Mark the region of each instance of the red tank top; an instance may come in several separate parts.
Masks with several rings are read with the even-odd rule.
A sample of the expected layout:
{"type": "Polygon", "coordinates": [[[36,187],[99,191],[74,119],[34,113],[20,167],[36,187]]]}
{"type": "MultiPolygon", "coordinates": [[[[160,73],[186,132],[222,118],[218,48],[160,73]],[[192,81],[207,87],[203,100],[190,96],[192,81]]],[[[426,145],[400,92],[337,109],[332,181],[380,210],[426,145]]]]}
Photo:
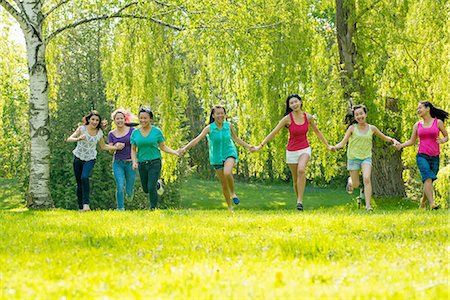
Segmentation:
{"type": "Polygon", "coordinates": [[[421,122],[418,123],[418,134],[420,141],[418,151],[418,153],[422,153],[431,156],[440,156],[440,150],[439,145],[436,140],[439,136],[438,120],[439,119],[435,118],[432,124],[429,128],[424,128],[421,122]]]}
{"type": "Polygon", "coordinates": [[[291,124],[288,128],[289,132],[289,138],[287,146],[287,150],[290,151],[295,151],[305,149],[309,147],[309,143],[307,138],[308,128],[308,121],[306,113],[304,113],[304,123],[300,125],[296,124],[293,117],[292,112],[289,115],[291,120],[291,124]]]}

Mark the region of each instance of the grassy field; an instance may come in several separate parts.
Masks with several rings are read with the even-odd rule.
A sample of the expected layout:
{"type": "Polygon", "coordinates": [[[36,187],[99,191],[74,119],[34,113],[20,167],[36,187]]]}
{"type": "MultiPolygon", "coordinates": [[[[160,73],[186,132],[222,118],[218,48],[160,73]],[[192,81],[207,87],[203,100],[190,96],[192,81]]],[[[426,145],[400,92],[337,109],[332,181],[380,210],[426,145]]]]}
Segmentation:
{"type": "MultiPolygon", "coordinates": [[[[377,208],[371,213],[356,209],[350,197],[344,191],[308,189],[305,200],[306,209],[302,214],[294,210],[295,204],[290,185],[237,185],[242,204],[231,214],[226,211],[217,183],[190,179],[184,186],[182,204],[185,209],[148,211],[95,211],[88,213],[58,210],[48,211],[15,211],[2,193],[0,201],[8,203],[0,213],[1,231],[0,276],[3,299],[22,298],[44,299],[73,298],[264,298],[268,298],[399,299],[449,299],[449,227],[447,211],[418,211],[416,203],[397,199],[377,199],[377,208]]],[[[2,181],[3,192],[9,185],[2,181]]]]}

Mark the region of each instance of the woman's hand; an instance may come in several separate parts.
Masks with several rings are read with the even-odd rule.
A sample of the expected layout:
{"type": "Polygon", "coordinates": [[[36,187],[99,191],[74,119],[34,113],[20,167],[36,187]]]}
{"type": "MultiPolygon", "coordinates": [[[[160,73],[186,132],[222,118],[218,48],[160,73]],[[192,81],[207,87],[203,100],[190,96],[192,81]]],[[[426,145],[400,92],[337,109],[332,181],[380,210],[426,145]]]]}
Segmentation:
{"type": "Polygon", "coordinates": [[[113,146],[115,146],[117,150],[122,150],[125,146],[125,144],[120,142],[117,143],[113,146]]]}

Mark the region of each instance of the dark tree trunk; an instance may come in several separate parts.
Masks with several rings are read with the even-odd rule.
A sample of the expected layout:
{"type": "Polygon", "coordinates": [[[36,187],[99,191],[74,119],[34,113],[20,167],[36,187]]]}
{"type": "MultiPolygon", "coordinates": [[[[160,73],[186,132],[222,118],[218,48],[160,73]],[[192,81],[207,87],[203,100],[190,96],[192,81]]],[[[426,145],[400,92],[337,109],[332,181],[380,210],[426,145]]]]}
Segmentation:
{"type": "MultiPolygon", "coordinates": [[[[362,88],[358,83],[358,79],[355,74],[362,74],[362,72],[355,73],[357,66],[357,60],[358,54],[354,39],[357,33],[356,12],[355,0],[336,0],[336,19],[337,39],[339,51],[340,63],[340,80],[344,93],[344,97],[348,104],[348,108],[350,111],[353,104],[352,94],[356,93],[363,94],[362,88]]],[[[400,152],[396,152],[392,147],[384,142],[378,142],[374,145],[373,158],[372,181],[373,194],[380,196],[405,196],[405,190],[404,183],[402,179],[402,164],[400,152]]],[[[398,112],[397,100],[389,98],[386,101],[385,109],[390,111],[394,114],[398,112]]],[[[389,132],[401,132],[395,128],[396,124],[388,121],[384,127],[379,129],[386,133],[389,132]]]]}

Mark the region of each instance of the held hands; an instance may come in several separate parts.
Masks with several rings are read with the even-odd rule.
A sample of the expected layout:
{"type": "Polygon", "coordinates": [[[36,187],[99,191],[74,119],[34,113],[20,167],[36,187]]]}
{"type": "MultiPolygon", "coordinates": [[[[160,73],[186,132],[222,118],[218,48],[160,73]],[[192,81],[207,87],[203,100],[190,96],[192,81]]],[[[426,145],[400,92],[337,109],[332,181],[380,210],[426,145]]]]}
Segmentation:
{"type": "Polygon", "coordinates": [[[336,152],[337,150],[336,146],[327,145],[327,149],[332,152],[336,152]]]}
{"type": "Polygon", "coordinates": [[[125,144],[123,143],[118,142],[118,144],[117,142],[114,146],[116,147],[116,150],[122,150],[125,146],[125,144]]]}
{"type": "Polygon", "coordinates": [[[180,157],[184,156],[186,152],[186,148],[184,147],[182,147],[177,150],[176,151],[178,155],[178,157],[180,157]]]}
{"type": "MultiPolygon", "coordinates": [[[[391,140],[393,144],[393,146],[397,148],[397,146],[401,144],[400,142],[393,138],[391,140]]],[[[398,148],[397,150],[399,150],[398,148]]]]}
{"type": "Polygon", "coordinates": [[[133,162],[132,167],[133,170],[136,170],[138,167],[138,163],[137,162],[133,162]]]}
{"type": "Polygon", "coordinates": [[[251,153],[259,152],[261,150],[262,146],[260,145],[256,146],[252,145],[251,146],[249,149],[251,153]]]}

